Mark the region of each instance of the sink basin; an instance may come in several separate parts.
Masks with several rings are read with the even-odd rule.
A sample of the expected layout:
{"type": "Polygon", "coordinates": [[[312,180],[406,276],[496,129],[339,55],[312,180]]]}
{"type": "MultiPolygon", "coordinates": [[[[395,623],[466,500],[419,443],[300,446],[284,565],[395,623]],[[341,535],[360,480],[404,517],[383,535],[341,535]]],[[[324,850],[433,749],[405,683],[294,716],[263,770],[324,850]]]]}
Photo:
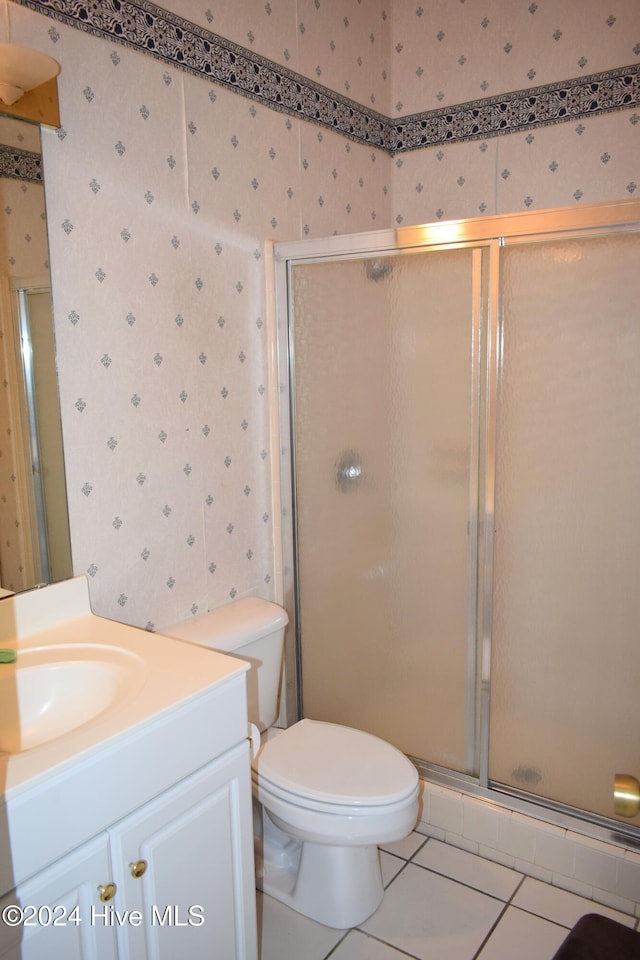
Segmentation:
{"type": "Polygon", "coordinates": [[[0,751],[10,754],[20,753],[49,742],[91,721],[140,688],[145,676],[144,664],[137,655],[117,647],[75,643],[18,649],[17,662],[0,666],[0,751]]]}

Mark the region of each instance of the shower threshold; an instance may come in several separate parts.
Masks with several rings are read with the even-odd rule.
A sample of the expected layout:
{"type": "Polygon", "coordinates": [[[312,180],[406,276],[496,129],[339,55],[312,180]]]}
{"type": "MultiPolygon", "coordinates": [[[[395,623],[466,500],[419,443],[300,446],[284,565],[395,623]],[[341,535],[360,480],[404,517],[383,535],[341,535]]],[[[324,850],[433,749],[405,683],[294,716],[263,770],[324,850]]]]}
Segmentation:
{"type": "Polygon", "coordinates": [[[489,803],[506,814],[516,812],[537,821],[554,826],[580,836],[640,852],[640,828],[587,811],[572,807],[512,786],[489,780],[486,786],[481,784],[477,778],[463,774],[411,757],[421,778],[426,783],[444,787],[460,795],[489,803]]]}

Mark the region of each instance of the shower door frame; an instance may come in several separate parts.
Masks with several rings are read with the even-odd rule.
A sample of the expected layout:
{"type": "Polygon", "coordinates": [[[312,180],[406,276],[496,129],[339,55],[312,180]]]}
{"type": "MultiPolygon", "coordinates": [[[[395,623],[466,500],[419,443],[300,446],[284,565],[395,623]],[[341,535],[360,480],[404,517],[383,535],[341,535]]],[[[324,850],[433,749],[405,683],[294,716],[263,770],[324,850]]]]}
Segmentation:
{"type": "Polygon", "coordinates": [[[301,652],[296,519],[294,423],[295,419],[292,272],[296,265],[471,247],[488,250],[486,317],[473,319],[475,341],[480,343],[481,329],[476,337],[475,325],[479,323],[485,332],[479,357],[474,359],[480,382],[476,437],[477,449],[477,585],[470,586],[470,598],[475,604],[474,656],[469,635],[468,664],[475,657],[477,675],[468,677],[467,690],[476,703],[466,709],[469,717],[476,720],[473,734],[468,723],[467,755],[476,755],[478,776],[458,772],[412,757],[422,778],[601,840],[640,845],[639,828],[491,781],[489,774],[489,725],[490,713],[494,511],[497,395],[502,361],[502,322],[500,298],[500,247],[514,243],[531,243],[572,238],[589,238],[614,232],[640,232],[640,200],[621,201],[435,223],[317,239],[272,244],[276,353],[273,372],[277,382],[277,404],[271,429],[279,444],[274,478],[280,502],[281,525],[277,531],[281,553],[280,598],[291,617],[285,644],[285,687],[280,722],[286,726],[301,718],[301,652]]]}

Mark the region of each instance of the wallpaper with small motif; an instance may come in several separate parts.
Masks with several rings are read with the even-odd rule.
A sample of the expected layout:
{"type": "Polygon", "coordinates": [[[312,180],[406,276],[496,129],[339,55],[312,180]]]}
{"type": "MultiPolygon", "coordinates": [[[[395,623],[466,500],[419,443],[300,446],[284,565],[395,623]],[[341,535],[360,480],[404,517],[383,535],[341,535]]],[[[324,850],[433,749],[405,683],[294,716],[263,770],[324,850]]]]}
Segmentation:
{"type": "Polygon", "coordinates": [[[2,215],[0,234],[0,261],[2,265],[2,275],[14,279],[31,278],[48,273],[49,261],[44,190],[43,186],[40,138],[37,126],[7,117],[0,116],[0,208],[2,215]]]}
{"type": "Polygon", "coordinates": [[[172,0],[170,15],[150,3],[83,5],[73,0],[26,0],[10,4],[13,40],[33,45],[60,60],[61,128],[42,131],[46,195],[74,571],[88,576],[94,612],[155,630],[244,594],[279,596],[278,486],[273,474],[278,445],[270,425],[269,360],[275,348],[270,326],[268,242],[349,233],[428,221],[634,197],[638,188],[640,9],[634,0],[524,0],[391,0],[246,0],[172,0]]]}

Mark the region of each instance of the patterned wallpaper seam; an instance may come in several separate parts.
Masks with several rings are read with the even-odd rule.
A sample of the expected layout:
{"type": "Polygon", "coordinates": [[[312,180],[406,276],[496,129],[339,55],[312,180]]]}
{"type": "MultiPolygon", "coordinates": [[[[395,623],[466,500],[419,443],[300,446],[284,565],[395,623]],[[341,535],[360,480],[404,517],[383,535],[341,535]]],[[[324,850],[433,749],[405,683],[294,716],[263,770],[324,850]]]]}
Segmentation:
{"type": "Polygon", "coordinates": [[[457,143],[493,137],[640,106],[640,63],[578,78],[445,107],[392,120],[247,49],[229,41],[146,0],[102,0],[87,6],[79,0],[17,0],[21,5],[99,37],[106,38],[156,58],[166,64],[204,78],[274,109],[328,128],[352,140],[395,154],[445,143],[457,143]]]}

